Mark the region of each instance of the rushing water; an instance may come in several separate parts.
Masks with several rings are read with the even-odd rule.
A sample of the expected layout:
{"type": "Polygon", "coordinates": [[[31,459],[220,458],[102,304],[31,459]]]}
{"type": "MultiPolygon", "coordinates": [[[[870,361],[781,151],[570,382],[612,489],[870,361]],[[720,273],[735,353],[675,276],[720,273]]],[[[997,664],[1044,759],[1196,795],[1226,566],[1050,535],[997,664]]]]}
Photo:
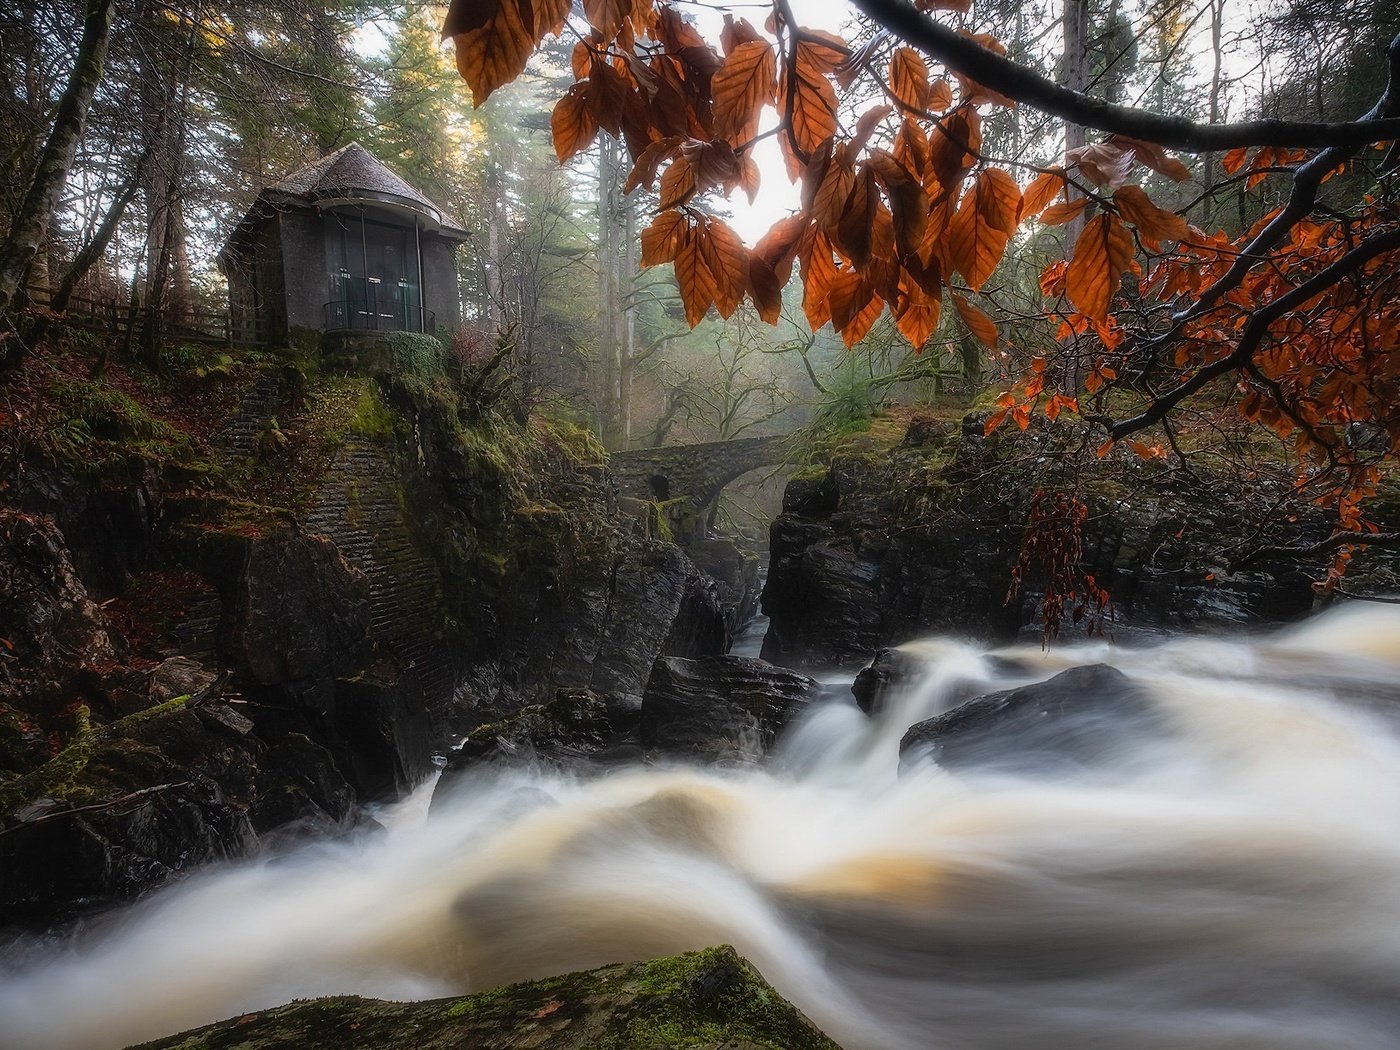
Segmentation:
{"type": "Polygon", "coordinates": [[[420,796],[385,817],[385,834],[308,846],[292,856],[208,870],[154,895],[74,945],[27,951],[0,981],[0,1045],[27,1049],[113,1047],[299,997],[351,992],[392,998],[439,996],[545,974],[729,942],[846,1048],[1395,1050],[1400,1033],[1400,608],[1355,606],[1297,629],[1241,640],[1182,639],[1144,650],[1083,647],[1001,650],[1002,659],[941,638],[908,647],[927,662],[925,677],[869,720],[847,702],[819,704],[790,732],[768,767],[748,770],[638,769],[587,781],[525,771],[485,774],[460,786],[453,805],[424,819],[420,796]],[[1076,773],[895,771],[903,729],[970,694],[1047,677],[1074,663],[1110,662],[1151,693],[1163,727],[1147,737],[1104,732],[1105,763],[1076,773]]]}

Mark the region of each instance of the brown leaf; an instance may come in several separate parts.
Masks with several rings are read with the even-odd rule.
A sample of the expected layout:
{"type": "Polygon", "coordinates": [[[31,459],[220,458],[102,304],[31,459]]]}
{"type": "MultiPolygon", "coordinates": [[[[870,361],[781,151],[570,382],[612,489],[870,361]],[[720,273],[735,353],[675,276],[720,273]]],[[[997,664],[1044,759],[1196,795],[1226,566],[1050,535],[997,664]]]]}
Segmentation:
{"type": "Polygon", "coordinates": [[[810,204],[811,217],[819,226],[830,234],[835,234],[855,183],[855,172],[847,162],[844,147],[827,167],[825,174],[810,204]]]}
{"type": "Polygon", "coordinates": [[[1124,184],[1129,176],[1135,155],[1131,150],[1123,149],[1109,142],[1088,144],[1066,152],[1066,164],[1072,166],[1077,166],[1082,175],[1097,185],[1116,188],[1124,184]]]}
{"type": "Polygon", "coordinates": [[[783,283],[768,262],[751,252],[749,259],[749,289],[753,304],[761,319],[766,323],[775,324],[781,315],[783,283]]]}
{"type": "Polygon", "coordinates": [[[661,177],[659,191],[659,205],[661,209],[669,209],[685,203],[696,193],[697,185],[695,172],[690,162],[684,153],[678,153],[670,163],[661,177]]]}
{"type": "Polygon", "coordinates": [[[1160,145],[1142,140],[1121,135],[1111,135],[1106,139],[1106,143],[1129,151],[1139,163],[1178,182],[1187,181],[1190,177],[1190,169],[1177,158],[1168,155],[1160,145]]]}
{"type": "Polygon", "coordinates": [[[680,250],[675,259],[674,270],[688,324],[693,328],[698,325],[715,301],[716,285],[705,259],[707,252],[703,243],[705,231],[701,228],[689,229],[683,238],[680,250]]]}
{"type": "Polygon", "coordinates": [[[805,34],[814,32],[804,29],[804,37],[797,42],[792,70],[784,69],[778,95],[780,116],[790,120],[791,136],[800,152],[810,154],[837,131],[837,98],[835,88],[828,76],[845,60],[844,44],[839,38],[831,37],[840,47],[826,45],[819,39],[809,39],[805,34]],[[791,92],[787,84],[790,71],[794,77],[791,92]],[[790,93],[792,109],[788,112],[790,93]]]}
{"type": "Polygon", "coordinates": [[[857,172],[845,210],[839,222],[835,242],[859,266],[865,266],[871,255],[871,238],[879,197],[872,173],[867,165],[857,172]]]}
{"type": "Polygon", "coordinates": [[[883,302],[863,277],[851,271],[842,271],[837,273],[832,285],[829,298],[832,325],[840,333],[847,348],[852,347],[866,336],[883,309],[883,302]]]}
{"type": "Polygon", "coordinates": [[[551,116],[552,137],[557,157],[561,163],[566,162],[590,145],[597,134],[598,126],[590,111],[584,86],[576,83],[556,105],[551,116]]]}
{"type": "Polygon", "coordinates": [[[1023,194],[1018,221],[1038,215],[1067,187],[1062,169],[1052,168],[1038,175],[1027,187],[1023,194]]]}
{"type": "Polygon", "coordinates": [[[804,285],[803,309],[812,330],[818,330],[831,319],[829,299],[831,289],[837,275],[832,246],[824,233],[818,233],[812,240],[812,244],[802,256],[802,274],[804,285]]]}
{"type": "Polygon", "coordinates": [[[584,13],[589,23],[601,33],[605,39],[612,39],[622,26],[624,20],[631,14],[633,6],[632,0],[583,0],[584,13]]]}
{"type": "Polygon", "coordinates": [[[695,193],[703,193],[712,188],[721,187],[728,191],[738,184],[740,176],[739,160],[729,143],[722,140],[707,141],[697,140],[688,140],[679,147],[681,155],[689,164],[693,172],[695,193]]]}
{"type": "Polygon", "coordinates": [[[741,17],[736,22],[731,14],[725,13],[724,18],[724,23],[720,34],[721,46],[726,56],[731,55],[737,47],[745,43],[755,41],[762,41],[762,37],[747,19],[741,17]]]}
{"type": "Polygon", "coordinates": [[[1039,223],[1048,226],[1060,225],[1069,222],[1083,212],[1088,202],[1087,198],[1079,197],[1072,200],[1058,203],[1044,210],[1039,217],[1039,223]]]}
{"type": "Polygon", "coordinates": [[[640,235],[642,253],[641,266],[648,267],[675,261],[687,233],[689,224],[685,215],[681,211],[669,210],[658,214],[652,222],[640,235]]]}
{"type": "Polygon", "coordinates": [[[710,218],[707,224],[708,237],[702,242],[706,265],[715,282],[715,306],[722,318],[729,319],[743,299],[747,289],[749,268],[748,252],[738,235],[728,226],[718,219],[710,218]]]}
{"type": "Polygon", "coordinates": [[[762,107],[774,101],[776,85],[777,65],[773,49],[762,40],[752,40],[740,44],[730,53],[712,80],[714,133],[737,144],[749,141],[756,132],[762,107]]]}
{"type": "Polygon", "coordinates": [[[1131,236],[1116,216],[1104,212],[1088,222],[1075,247],[1073,256],[1066,271],[1066,292],[1071,302],[1078,311],[1101,323],[1107,319],[1108,307],[1133,257],[1134,247],[1131,236]]]}
{"type": "Polygon", "coordinates": [[[901,257],[907,259],[917,254],[925,232],[932,204],[920,181],[892,155],[881,150],[872,150],[867,163],[884,188],[891,205],[896,243],[901,257]]]}
{"type": "Polygon", "coordinates": [[[896,326],[917,352],[921,352],[929,339],[937,329],[941,308],[941,299],[930,295],[912,279],[901,280],[899,301],[895,313],[896,326]]]}
{"type": "Polygon", "coordinates": [[[1163,240],[1185,240],[1189,235],[1189,225],[1184,217],[1161,208],[1152,202],[1140,186],[1130,185],[1119,188],[1113,196],[1112,201],[1122,218],[1135,226],[1144,242],[1154,247],[1163,240]]]}
{"type": "Polygon", "coordinates": [[[557,1011],[564,1005],[562,1001],[558,1000],[553,1000],[548,1003],[531,1014],[531,1019],[541,1019],[550,1015],[557,1011]]]}
{"type": "Polygon", "coordinates": [[[624,185],[624,193],[629,194],[637,188],[643,186],[650,190],[655,182],[658,168],[675,150],[683,140],[676,135],[652,141],[637,157],[633,167],[624,185]]]}
{"type": "Polygon", "coordinates": [[[931,112],[941,112],[951,107],[953,103],[952,89],[946,80],[941,78],[931,83],[927,104],[927,109],[931,112]]]}
{"type": "Polygon", "coordinates": [[[889,65],[888,81],[892,95],[905,108],[919,115],[927,109],[930,91],[928,66],[923,57],[911,47],[898,47],[893,54],[889,65]]]}
{"type": "Polygon", "coordinates": [[[952,263],[974,290],[980,289],[999,263],[1014,229],[1021,199],[1020,189],[1010,175],[998,168],[984,168],[978,175],[971,191],[965,195],[958,211],[951,224],[949,250],[952,263]]]}
{"type": "Polygon", "coordinates": [[[523,71],[539,37],[534,34],[533,13],[522,13],[521,0],[485,0],[477,5],[462,0],[450,10],[444,33],[453,38],[457,69],[473,94],[473,106],[480,106],[499,87],[513,80],[523,71]],[[465,13],[454,22],[452,14],[460,9],[465,13]],[[453,29],[457,25],[470,26],[464,30],[453,29]]]}
{"type": "Polygon", "coordinates": [[[952,297],[959,317],[973,335],[989,349],[996,350],[998,343],[998,332],[995,324],[985,313],[958,294],[953,293],[952,297]]]}
{"type": "Polygon", "coordinates": [[[739,184],[748,197],[750,204],[754,203],[760,187],[761,175],[759,168],[750,151],[745,151],[740,158],[740,171],[739,184]]]}

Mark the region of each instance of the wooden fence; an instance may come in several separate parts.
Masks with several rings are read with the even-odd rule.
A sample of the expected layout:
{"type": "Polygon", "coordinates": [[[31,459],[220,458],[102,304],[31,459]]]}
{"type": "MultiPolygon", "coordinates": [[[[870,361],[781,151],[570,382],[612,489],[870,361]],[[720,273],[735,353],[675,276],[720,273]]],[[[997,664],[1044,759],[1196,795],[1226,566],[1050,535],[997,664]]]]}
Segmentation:
{"type": "MultiPolygon", "coordinates": [[[[192,309],[170,313],[159,320],[158,329],[164,342],[190,342],[227,346],[260,346],[267,342],[266,334],[260,325],[235,324],[229,313],[222,311],[192,309]]],[[[63,324],[90,329],[120,340],[138,337],[145,328],[149,311],[145,306],[133,311],[129,303],[121,303],[111,299],[100,300],[74,295],[69,300],[61,320],[63,324]]],[[[30,290],[29,301],[34,306],[45,310],[50,305],[46,292],[30,290]]]]}

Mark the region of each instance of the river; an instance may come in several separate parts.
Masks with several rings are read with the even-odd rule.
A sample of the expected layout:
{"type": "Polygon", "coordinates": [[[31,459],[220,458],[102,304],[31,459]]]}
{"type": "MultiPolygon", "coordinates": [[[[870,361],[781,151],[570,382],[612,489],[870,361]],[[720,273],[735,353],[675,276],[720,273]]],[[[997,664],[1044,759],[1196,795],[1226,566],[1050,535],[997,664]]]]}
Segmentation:
{"type": "Polygon", "coordinates": [[[457,784],[449,805],[426,812],[426,787],[382,816],[383,832],[309,844],[289,854],[206,869],[102,920],[75,940],[11,949],[0,977],[0,1045],[25,1050],[114,1047],[301,997],[346,993],[392,998],[437,997],[567,970],[730,942],[847,1050],[1303,1050],[1392,1050],[1400,1045],[1400,607],[1356,604],[1296,628],[1232,639],[1183,637],[1139,649],[1090,644],[994,651],[943,638],[906,646],[924,670],[870,719],[840,696],[809,708],[765,766],[733,770],[639,767],[588,780],[531,770],[485,771],[457,784]],[[1114,665],[1146,692],[1160,721],[1151,734],[1103,731],[1096,761],[1070,769],[997,763],[949,772],[925,760],[897,772],[904,729],[972,693],[1014,687],[1090,662],[1114,665]]]}

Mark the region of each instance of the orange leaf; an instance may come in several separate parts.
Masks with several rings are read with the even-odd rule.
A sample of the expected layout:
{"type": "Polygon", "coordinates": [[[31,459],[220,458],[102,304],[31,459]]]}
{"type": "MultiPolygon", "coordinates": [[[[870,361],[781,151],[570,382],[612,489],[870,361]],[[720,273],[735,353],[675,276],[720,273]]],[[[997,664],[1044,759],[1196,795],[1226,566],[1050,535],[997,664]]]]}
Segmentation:
{"type": "Polygon", "coordinates": [[[748,253],[738,235],[721,220],[710,218],[707,224],[708,237],[703,243],[705,263],[715,281],[715,305],[722,318],[729,319],[743,298],[748,284],[749,263],[748,253]]]}
{"type": "Polygon", "coordinates": [[[941,112],[952,106],[953,99],[951,87],[946,80],[941,78],[931,83],[926,107],[929,112],[941,112]]]}
{"type": "Polygon", "coordinates": [[[1038,221],[1042,224],[1048,226],[1065,224],[1081,214],[1087,205],[1087,198],[1080,197],[1069,201],[1058,203],[1047,208],[1040,214],[1038,221]]]}
{"type": "Polygon", "coordinates": [[[668,166],[660,181],[659,194],[659,205],[663,210],[672,208],[688,201],[698,191],[695,172],[686,156],[682,154],[675,157],[668,166]]]}
{"type": "Polygon", "coordinates": [[[851,271],[842,271],[837,273],[829,296],[832,324],[841,334],[846,348],[852,347],[866,336],[883,309],[883,302],[863,277],[851,271]]]}
{"type": "Polygon", "coordinates": [[[1154,244],[1164,240],[1185,240],[1189,235],[1189,225],[1183,217],[1159,207],[1151,201],[1140,186],[1131,185],[1122,187],[1116,191],[1112,199],[1120,215],[1137,228],[1144,241],[1154,244]]]}
{"type": "Polygon", "coordinates": [[[804,283],[803,308],[812,331],[819,329],[831,319],[831,309],[829,303],[830,292],[837,275],[831,244],[825,233],[819,233],[813,238],[811,248],[803,256],[802,275],[804,283]]]}
{"type": "Polygon", "coordinates": [[[928,67],[923,57],[911,47],[898,47],[891,57],[888,80],[893,97],[904,107],[916,113],[922,113],[927,109],[930,91],[928,67]]]}
{"type": "Polygon", "coordinates": [[[459,0],[450,8],[443,35],[453,38],[458,71],[472,92],[474,106],[479,107],[499,87],[515,79],[522,72],[542,33],[536,36],[532,11],[522,12],[520,0],[488,0],[478,3],[459,0]]]}
{"type": "Polygon", "coordinates": [[[1222,160],[1222,169],[1226,175],[1235,175],[1245,163],[1249,151],[1249,147],[1239,147],[1228,152],[1222,160]]]}
{"type": "Polygon", "coordinates": [[[965,196],[949,230],[951,259],[956,269],[963,274],[972,290],[978,290],[996,268],[1014,229],[1021,200],[1020,190],[1012,177],[1000,168],[984,168],[978,175],[972,190],[965,196]]]}
{"type": "Polygon", "coordinates": [[[715,134],[737,144],[748,141],[756,132],[762,106],[774,100],[777,70],[776,58],[772,49],[766,42],[756,40],[739,44],[728,56],[712,80],[713,116],[715,134]]]}
{"type": "Polygon", "coordinates": [[[541,1019],[554,1013],[563,1006],[563,1002],[559,1000],[553,1000],[531,1014],[531,1019],[541,1019]]]}
{"type": "Polygon", "coordinates": [[[706,262],[707,251],[703,243],[705,231],[700,227],[687,231],[675,260],[674,270],[688,324],[693,328],[698,325],[714,302],[716,294],[716,282],[706,262]]]}
{"type": "Polygon", "coordinates": [[[584,13],[589,23],[602,33],[605,39],[610,39],[616,35],[626,17],[632,13],[633,0],[583,0],[584,13]]]}
{"type": "Polygon", "coordinates": [[[598,126],[589,108],[583,84],[575,84],[565,96],[556,104],[551,117],[552,137],[557,157],[562,164],[589,146],[597,134],[598,126]]]}
{"type": "Polygon", "coordinates": [[[1066,290],[1071,303],[1083,314],[1100,321],[1106,321],[1109,303],[1133,257],[1134,249],[1132,238],[1116,216],[1104,212],[1088,222],[1075,247],[1074,253],[1066,272],[1066,290]]]}
{"type": "Polygon", "coordinates": [[[998,343],[998,333],[995,323],[984,313],[955,292],[952,296],[957,313],[970,332],[989,349],[996,350],[998,343]]]}
{"type": "Polygon", "coordinates": [[[1023,194],[1018,221],[1038,215],[1067,187],[1062,169],[1053,168],[1038,175],[1027,187],[1023,194]]]}
{"type": "Polygon", "coordinates": [[[1117,134],[1108,137],[1105,141],[1111,145],[1130,150],[1137,161],[1145,166],[1178,182],[1187,181],[1190,177],[1190,169],[1177,158],[1169,156],[1159,144],[1117,134]]]}
{"type": "Polygon", "coordinates": [[[1004,421],[1011,410],[1008,408],[1004,408],[989,416],[984,426],[984,436],[988,436],[998,428],[1004,421]]]}
{"type": "Polygon", "coordinates": [[[674,261],[678,255],[688,231],[689,224],[684,214],[674,210],[660,212],[650,225],[640,235],[642,252],[641,266],[648,267],[674,261]]]}
{"type": "Polygon", "coordinates": [[[828,76],[846,57],[843,43],[838,38],[804,29],[804,37],[798,41],[791,70],[785,68],[778,95],[783,116],[789,119],[792,139],[799,151],[810,154],[837,131],[837,98],[835,88],[828,76]],[[788,80],[790,73],[796,77],[789,89],[788,80]],[[820,37],[829,37],[833,44],[825,44],[820,37]],[[788,112],[790,94],[791,108],[788,112]]]}
{"type": "Polygon", "coordinates": [[[900,284],[900,299],[895,315],[897,327],[917,352],[921,352],[929,339],[937,328],[941,309],[941,300],[927,293],[914,281],[906,280],[900,284]]]}

